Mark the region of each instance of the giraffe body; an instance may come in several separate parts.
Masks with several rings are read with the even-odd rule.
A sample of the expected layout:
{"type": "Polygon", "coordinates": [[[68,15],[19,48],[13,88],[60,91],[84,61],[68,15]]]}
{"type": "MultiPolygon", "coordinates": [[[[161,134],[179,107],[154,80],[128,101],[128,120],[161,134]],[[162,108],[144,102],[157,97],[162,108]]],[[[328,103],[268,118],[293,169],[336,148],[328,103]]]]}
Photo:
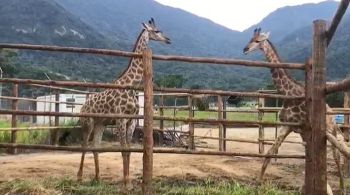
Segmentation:
{"type": "MultiPolygon", "coordinates": [[[[139,106],[135,91],[127,89],[108,89],[101,92],[90,95],[81,109],[80,113],[92,113],[115,114],[123,114],[136,115],[139,111],[139,106]]],[[[92,138],[92,144],[95,148],[101,144],[103,132],[106,125],[115,125],[119,135],[119,141],[122,147],[126,148],[130,147],[132,137],[136,124],[136,119],[104,118],[83,117],[79,120],[79,124],[82,126],[83,136],[83,147],[87,147],[90,139],[92,138]]],[[[127,68],[117,79],[113,81],[114,84],[126,86],[133,86],[142,84],[143,74],[143,62],[141,58],[131,58],[127,68]]],[[[133,52],[140,53],[148,47],[149,40],[159,41],[167,43],[171,41],[159,31],[156,27],[153,19],[151,19],[148,24],[143,23],[144,28],[137,39],[133,52]]],[[[130,152],[122,152],[123,160],[124,185],[129,183],[129,174],[130,152]]],[[[99,164],[98,153],[94,152],[95,170],[95,179],[99,180],[99,164]]],[[[85,152],[83,152],[78,173],[78,180],[82,179],[84,159],[85,159],[85,152]]]]}

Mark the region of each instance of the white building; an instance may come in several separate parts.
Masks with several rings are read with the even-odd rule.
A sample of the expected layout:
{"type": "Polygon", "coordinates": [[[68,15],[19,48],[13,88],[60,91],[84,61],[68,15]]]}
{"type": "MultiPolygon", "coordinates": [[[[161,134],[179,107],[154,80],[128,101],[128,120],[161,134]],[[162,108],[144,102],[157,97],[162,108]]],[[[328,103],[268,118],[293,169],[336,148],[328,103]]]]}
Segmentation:
{"type": "MultiPolygon", "coordinates": [[[[59,106],[59,112],[78,113],[79,113],[82,106],[85,103],[86,99],[86,95],[84,94],[60,94],[59,97],[59,102],[68,102],[66,103],[60,103],[59,106]],[[76,103],[74,104],[68,104],[70,103],[76,103]]],[[[46,95],[48,96],[43,96],[37,97],[38,100],[47,101],[49,102],[37,102],[36,109],[37,111],[54,112],[55,112],[55,95],[46,95]]],[[[37,116],[37,124],[46,125],[53,125],[54,123],[54,116],[37,116]]],[[[144,97],[143,92],[139,92],[139,104],[140,106],[139,115],[143,115],[144,111],[143,104],[144,106],[144,97]]],[[[76,121],[78,120],[78,117],[59,117],[60,119],[60,124],[63,124],[73,120],[76,121]]],[[[140,119],[138,123],[141,127],[144,124],[143,119],[140,119]]]]}
{"type": "MultiPolygon", "coordinates": [[[[59,106],[59,112],[79,113],[82,106],[85,103],[86,99],[86,95],[84,94],[60,94],[59,97],[59,102],[67,102],[65,103],[60,103],[59,106]],[[77,103],[75,104],[68,104],[70,103],[77,103]]],[[[43,96],[37,97],[37,100],[47,101],[49,102],[37,102],[36,108],[38,110],[36,111],[55,112],[55,95],[46,95],[48,96],[43,96]]],[[[54,124],[54,117],[52,116],[37,116],[37,124],[47,125],[54,124]]],[[[60,124],[63,124],[72,120],[78,120],[78,118],[76,117],[60,117],[60,124]]]]}

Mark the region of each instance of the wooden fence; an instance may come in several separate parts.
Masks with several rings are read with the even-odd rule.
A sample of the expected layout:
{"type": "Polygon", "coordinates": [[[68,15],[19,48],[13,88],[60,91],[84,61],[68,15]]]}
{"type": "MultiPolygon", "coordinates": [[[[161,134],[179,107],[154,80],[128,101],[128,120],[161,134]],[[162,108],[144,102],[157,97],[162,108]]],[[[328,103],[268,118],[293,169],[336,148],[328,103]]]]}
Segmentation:
{"type": "MultiPolygon", "coordinates": [[[[287,63],[270,63],[244,60],[209,58],[196,57],[174,56],[152,55],[151,49],[147,49],[141,53],[136,53],[113,50],[35,45],[0,44],[0,48],[25,49],[49,51],[71,52],[142,58],[144,67],[144,87],[120,86],[113,84],[91,83],[84,83],[65,81],[45,81],[25,79],[0,79],[0,82],[14,83],[13,92],[13,96],[18,97],[18,84],[30,84],[51,86],[58,87],[71,87],[75,86],[120,89],[125,89],[144,90],[145,101],[144,106],[145,111],[143,116],[108,114],[73,113],[24,111],[18,110],[16,106],[18,99],[13,99],[12,110],[0,110],[0,114],[13,114],[12,127],[13,127],[11,139],[13,143],[1,143],[0,147],[13,149],[20,148],[25,148],[49,150],[80,151],[111,152],[119,152],[126,151],[143,153],[143,184],[142,186],[143,194],[152,194],[152,181],[153,153],[166,153],[212,155],[243,156],[259,157],[262,158],[268,157],[279,158],[306,158],[305,163],[305,193],[326,195],[327,169],[326,159],[327,136],[335,146],[337,142],[326,133],[326,107],[325,98],[326,94],[342,90],[346,90],[350,88],[350,78],[326,87],[325,59],[326,49],[349,3],[349,0],[342,0],[332,23],[328,30],[326,28],[326,22],[322,20],[316,20],[313,24],[313,40],[312,59],[305,64],[287,63]],[[277,155],[230,153],[221,151],[217,152],[200,151],[192,150],[171,150],[153,149],[153,121],[158,119],[180,121],[184,121],[192,125],[196,123],[203,123],[220,125],[220,133],[223,138],[223,125],[243,124],[268,125],[302,126],[309,129],[306,133],[308,138],[306,141],[306,155],[277,155]],[[152,60],[179,61],[195,63],[204,63],[228,65],[237,65],[253,67],[279,68],[298,69],[305,70],[305,79],[306,97],[296,97],[273,94],[267,94],[243,92],[231,92],[215,90],[173,89],[153,88],[152,81],[152,60]],[[143,148],[90,148],[38,145],[34,145],[16,144],[16,115],[35,115],[58,116],[85,117],[141,118],[145,119],[143,148]],[[188,118],[165,117],[153,116],[153,91],[161,92],[215,95],[219,97],[219,104],[221,105],[220,96],[228,96],[233,95],[237,96],[275,98],[288,99],[305,99],[307,104],[308,123],[304,124],[292,123],[270,123],[259,120],[251,122],[245,121],[231,121],[223,118],[223,111],[220,107],[218,119],[213,120],[195,119],[190,111],[188,118]]],[[[224,151],[224,144],[220,141],[220,149],[224,151]]],[[[190,130],[190,137],[194,136],[193,130],[190,130]]],[[[191,148],[195,147],[191,141],[191,148]]],[[[54,102],[58,103],[57,98],[54,102]]]]}

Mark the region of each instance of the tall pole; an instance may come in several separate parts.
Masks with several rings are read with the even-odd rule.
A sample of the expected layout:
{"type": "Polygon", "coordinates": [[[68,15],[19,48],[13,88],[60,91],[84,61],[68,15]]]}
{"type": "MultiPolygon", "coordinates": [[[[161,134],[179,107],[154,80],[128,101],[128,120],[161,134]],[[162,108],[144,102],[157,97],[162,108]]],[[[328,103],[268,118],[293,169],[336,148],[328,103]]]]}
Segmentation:
{"type": "MultiPolygon", "coordinates": [[[[346,114],[344,117],[344,123],[345,127],[344,132],[344,141],[349,142],[350,140],[350,129],[348,128],[349,124],[349,115],[346,114]]],[[[348,178],[350,175],[350,163],[349,159],[345,158],[344,159],[344,176],[348,178]]],[[[344,108],[350,108],[350,91],[346,91],[345,93],[344,91],[344,108]]]]}
{"type": "Polygon", "coordinates": [[[143,195],[149,195],[153,194],[152,186],[153,164],[153,106],[153,86],[152,79],[153,81],[152,60],[152,52],[149,48],[145,50],[144,49],[143,54],[144,78],[144,126],[143,149],[143,182],[142,189],[143,195]]]}
{"type": "MultiPolygon", "coordinates": [[[[188,142],[189,140],[188,147],[191,150],[195,150],[194,133],[194,124],[193,122],[189,122],[189,137],[188,142]]],[[[193,119],[194,115],[193,108],[193,96],[191,95],[189,95],[188,98],[189,115],[188,117],[189,119],[193,119]]]]}
{"type": "MultiPolygon", "coordinates": [[[[12,128],[16,128],[17,126],[17,116],[16,114],[12,114],[11,121],[11,126],[12,128]]],[[[11,143],[14,143],[14,145],[17,141],[17,131],[11,131],[11,143]]],[[[14,98],[18,97],[18,84],[13,84],[13,89],[12,93],[14,98]]],[[[12,99],[12,110],[14,110],[14,111],[18,109],[18,100],[14,99],[13,101],[12,99]]],[[[11,154],[15,154],[17,153],[17,149],[16,148],[13,148],[9,150],[11,154]]]]}
{"type": "Polygon", "coordinates": [[[316,20],[313,24],[313,41],[312,60],[313,64],[312,71],[312,80],[311,97],[310,114],[309,118],[311,123],[311,139],[306,140],[307,144],[305,178],[305,193],[308,194],[327,195],[327,168],[326,123],[326,103],[325,99],[326,77],[325,59],[327,43],[326,34],[326,22],[323,20],[316,20]]]}
{"type": "MultiPolygon", "coordinates": [[[[224,151],[224,138],[223,125],[221,124],[219,124],[219,151],[224,151]]],[[[218,119],[221,120],[223,119],[223,103],[222,98],[221,96],[217,96],[217,100],[218,114],[218,119]]]]}

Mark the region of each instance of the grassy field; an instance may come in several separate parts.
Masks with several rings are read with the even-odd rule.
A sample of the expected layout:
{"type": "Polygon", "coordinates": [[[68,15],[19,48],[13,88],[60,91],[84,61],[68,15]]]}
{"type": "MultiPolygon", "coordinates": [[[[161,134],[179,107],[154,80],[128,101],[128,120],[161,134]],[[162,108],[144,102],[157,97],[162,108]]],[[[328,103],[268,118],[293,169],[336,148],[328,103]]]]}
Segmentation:
{"type": "MultiPolygon", "coordinates": [[[[17,143],[32,144],[44,143],[47,139],[49,135],[49,131],[45,130],[33,130],[29,131],[17,131],[17,143]]],[[[235,112],[235,113],[230,112],[226,114],[228,120],[244,121],[257,121],[258,117],[257,113],[239,113],[235,112]]],[[[195,111],[194,118],[199,119],[217,119],[219,115],[215,112],[205,111],[195,111]]],[[[11,141],[11,131],[0,131],[0,142],[6,143],[11,141]]],[[[267,121],[271,122],[276,121],[276,113],[266,113],[263,118],[263,121],[267,121]]],[[[179,117],[186,118],[188,117],[188,111],[178,110],[175,115],[175,117],[179,117]]],[[[0,120],[0,128],[6,128],[11,127],[10,121],[0,120]]],[[[166,109],[164,112],[164,116],[173,117],[175,112],[171,109],[166,109]]],[[[171,121],[165,121],[165,127],[172,127],[175,123],[171,121]]],[[[19,123],[18,126],[21,127],[26,127],[30,125],[26,123],[19,123]]],[[[184,123],[183,122],[177,121],[174,126],[178,126],[184,123]]],[[[155,121],[155,126],[159,125],[159,121],[155,121]]],[[[68,123],[67,125],[76,125],[68,123]]]]}
{"type": "MultiPolygon", "coordinates": [[[[114,184],[104,182],[88,181],[82,182],[78,182],[74,179],[68,178],[47,178],[39,180],[25,181],[15,180],[8,182],[0,183],[0,194],[26,194],[45,195],[47,194],[52,195],[61,194],[84,195],[93,195],[98,194],[102,195],[117,194],[141,194],[140,186],[136,186],[130,191],[128,193],[122,192],[122,185],[114,184]]],[[[246,195],[270,195],[299,194],[294,191],[283,191],[275,186],[269,185],[263,186],[241,185],[233,181],[215,181],[207,180],[199,182],[177,181],[170,181],[156,180],[154,183],[154,188],[155,194],[170,195],[246,195]]]]}
{"type": "MultiPolygon", "coordinates": [[[[256,113],[246,113],[232,112],[228,112],[227,115],[227,120],[240,121],[257,121],[258,119],[258,114],[256,113]]],[[[203,111],[195,111],[194,118],[197,119],[216,119],[219,117],[218,116],[217,112],[203,111]]],[[[268,122],[275,122],[276,120],[276,114],[274,113],[265,113],[263,117],[263,121],[268,122]]],[[[179,110],[175,112],[175,117],[187,118],[189,114],[189,111],[179,110]]],[[[174,110],[172,109],[165,109],[164,112],[164,116],[170,117],[174,117],[174,110]]],[[[174,122],[170,121],[165,121],[165,126],[168,127],[173,126],[174,122]]],[[[175,122],[176,126],[180,125],[183,123],[181,122],[175,122]]],[[[155,115],[159,116],[159,112],[155,115]]],[[[155,124],[159,124],[158,120],[155,124]]]]}
{"type": "MultiPolygon", "coordinates": [[[[33,144],[38,143],[43,143],[47,137],[48,137],[49,133],[48,131],[38,130],[32,130],[28,131],[18,131],[17,134],[17,143],[33,144]]],[[[0,142],[4,142],[4,143],[12,141],[11,140],[11,131],[0,131],[0,142]]],[[[10,121],[0,120],[0,128],[7,128],[11,127],[11,125],[10,121]]],[[[27,127],[30,125],[26,123],[21,123],[17,125],[20,127],[27,127]]]]}

